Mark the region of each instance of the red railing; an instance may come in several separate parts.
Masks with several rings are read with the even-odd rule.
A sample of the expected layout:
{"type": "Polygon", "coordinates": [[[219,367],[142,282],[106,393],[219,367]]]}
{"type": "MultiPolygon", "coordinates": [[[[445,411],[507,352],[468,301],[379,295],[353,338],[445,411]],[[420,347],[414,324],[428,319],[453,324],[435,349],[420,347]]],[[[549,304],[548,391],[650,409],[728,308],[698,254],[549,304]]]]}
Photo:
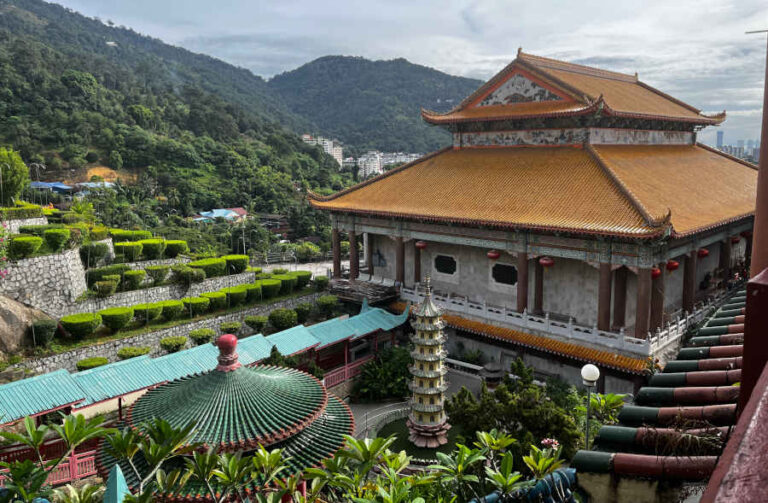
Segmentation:
{"type": "MultiPolygon", "coordinates": [[[[97,474],[96,463],[96,451],[88,451],[79,454],[75,454],[64,460],[49,474],[47,481],[49,485],[61,485],[97,474]]],[[[2,485],[4,478],[2,473],[0,473],[0,485],[2,485]]]]}
{"type": "Polygon", "coordinates": [[[342,383],[360,374],[362,366],[374,357],[370,355],[368,356],[342,367],[332,370],[325,374],[324,379],[325,386],[329,388],[342,383]]]}
{"type": "MultiPolygon", "coordinates": [[[[10,462],[13,461],[21,461],[27,459],[37,461],[36,455],[32,449],[25,446],[16,445],[0,450],[0,461],[10,462]]],[[[40,450],[42,457],[46,460],[59,458],[66,453],[66,445],[60,440],[53,440],[43,444],[40,450]]],[[[93,439],[83,444],[77,448],[76,453],[80,453],[95,450],[100,439],[93,439]]]]}

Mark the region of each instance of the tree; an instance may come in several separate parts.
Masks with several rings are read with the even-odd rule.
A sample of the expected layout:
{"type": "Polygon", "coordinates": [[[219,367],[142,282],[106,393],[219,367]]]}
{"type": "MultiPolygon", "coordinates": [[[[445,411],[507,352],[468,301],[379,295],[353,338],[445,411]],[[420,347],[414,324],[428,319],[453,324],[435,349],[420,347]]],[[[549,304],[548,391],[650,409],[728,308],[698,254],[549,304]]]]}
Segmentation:
{"type": "Polygon", "coordinates": [[[22,160],[18,152],[8,148],[0,147],[0,204],[7,206],[12,204],[29,184],[30,180],[28,168],[22,160]]]}
{"type": "Polygon", "coordinates": [[[108,165],[115,170],[120,170],[123,166],[123,160],[121,155],[119,151],[114,150],[110,152],[108,159],[108,165]]]}

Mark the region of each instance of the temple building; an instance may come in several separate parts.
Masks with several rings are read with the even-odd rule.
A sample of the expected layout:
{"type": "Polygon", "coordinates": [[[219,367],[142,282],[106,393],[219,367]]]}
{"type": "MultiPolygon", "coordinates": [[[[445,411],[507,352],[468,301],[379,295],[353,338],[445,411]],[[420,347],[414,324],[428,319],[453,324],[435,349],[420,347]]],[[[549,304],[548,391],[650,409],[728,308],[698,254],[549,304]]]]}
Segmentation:
{"type": "Polygon", "coordinates": [[[340,277],[339,233],[347,233],[351,244],[350,278],[378,282],[395,281],[403,300],[420,301],[417,285],[424,272],[432,275],[435,302],[444,309],[450,349],[453,332],[505,366],[520,355],[544,375],[558,375],[577,384],[579,367],[588,361],[601,367],[600,390],[629,391],[648,366],[648,358],[672,356],[689,325],[702,320],[745,264],[751,241],[757,173],[756,166],[697,143],[697,131],[725,121],[725,112],[710,116],[640,81],[638,77],[517,52],[516,59],[447,114],[422,111],[423,120],[452,132],[453,145],[325,198],[310,193],[311,205],[329,212],[333,221],[334,275],[340,277]],[[356,243],[363,240],[366,271],[362,277],[356,243]]]}

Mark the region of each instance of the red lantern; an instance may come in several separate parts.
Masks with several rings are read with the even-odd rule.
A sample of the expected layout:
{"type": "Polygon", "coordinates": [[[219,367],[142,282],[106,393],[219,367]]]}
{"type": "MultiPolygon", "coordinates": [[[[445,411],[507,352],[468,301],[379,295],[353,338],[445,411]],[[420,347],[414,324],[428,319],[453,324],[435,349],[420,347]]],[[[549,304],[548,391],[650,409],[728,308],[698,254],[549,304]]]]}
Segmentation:
{"type": "Polygon", "coordinates": [[[417,249],[422,250],[426,248],[427,247],[427,243],[424,241],[418,240],[420,241],[416,241],[415,246],[417,249]]]}
{"type": "Polygon", "coordinates": [[[546,257],[541,257],[539,260],[539,264],[546,268],[553,266],[555,262],[553,261],[555,260],[550,257],[548,257],[544,256],[546,257]]]}
{"type": "Polygon", "coordinates": [[[740,233],[741,236],[748,239],[752,237],[753,234],[752,231],[744,231],[740,233]]]}
{"type": "Polygon", "coordinates": [[[731,238],[731,242],[732,244],[736,244],[740,242],[740,237],[738,236],[732,236],[731,238]]]}
{"type": "Polygon", "coordinates": [[[492,260],[497,260],[501,255],[499,251],[495,250],[491,250],[487,252],[487,257],[492,260]]]}
{"type": "Polygon", "coordinates": [[[653,279],[657,278],[661,276],[661,269],[657,267],[653,267],[651,270],[651,276],[653,279]]]}
{"type": "Polygon", "coordinates": [[[679,262],[674,260],[669,260],[666,265],[666,269],[671,272],[672,271],[676,270],[679,266],[679,262]]]}
{"type": "Polygon", "coordinates": [[[699,258],[704,258],[708,256],[709,254],[709,250],[705,248],[703,248],[698,250],[697,254],[699,258]]]}

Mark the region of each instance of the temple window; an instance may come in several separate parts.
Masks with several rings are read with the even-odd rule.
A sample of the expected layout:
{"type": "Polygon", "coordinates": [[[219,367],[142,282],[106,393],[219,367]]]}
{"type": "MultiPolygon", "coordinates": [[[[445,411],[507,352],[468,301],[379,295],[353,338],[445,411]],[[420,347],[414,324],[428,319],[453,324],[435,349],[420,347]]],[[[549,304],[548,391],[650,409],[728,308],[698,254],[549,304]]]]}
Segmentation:
{"type": "Polygon", "coordinates": [[[424,387],[424,385],[423,380],[419,380],[419,387],[424,387]]]}
{"type": "Polygon", "coordinates": [[[430,415],[430,422],[434,422],[435,420],[434,415],[430,415]]]}
{"type": "Polygon", "coordinates": [[[423,421],[423,416],[420,414],[419,413],[418,419],[419,421],[423,421]]]}
{"type": "Polygon", "coordinates": [[[424,354],[424,348],[420,348],[420,354],[424,354]]]}
{"type": "Polygon", "coordinates": [[[497,283],[505,285],[515,285],[517,282],[517,271],[515,267],[508,264],[497,263],[493,265],[491,273],[493,280],[497,283]]]}
{"type": "Polygon", "coordinates": [[[420,363],[419,366],[420,370],[424,370],[424,366],[423,363],[420,363]]]}
{"type": "Polygon", "coordinates": [[[430,397],[430,404],[433,405],[434,403],[434,398],[432,397],[430,397]]]}
{"type": "Polygon", "coordinates": [[[455,258],[451,256],[445,255],[437,255],[434,259],[434,268],[437,273],[448,275],[452,275],[456,273],[457,269],[457,262],[455,258]]]}
{"type": "Polygon", "coordinates": [[[418,400],[421,405],[423,402],[423,401],[422,397],[419,397],[418,400]]]}

